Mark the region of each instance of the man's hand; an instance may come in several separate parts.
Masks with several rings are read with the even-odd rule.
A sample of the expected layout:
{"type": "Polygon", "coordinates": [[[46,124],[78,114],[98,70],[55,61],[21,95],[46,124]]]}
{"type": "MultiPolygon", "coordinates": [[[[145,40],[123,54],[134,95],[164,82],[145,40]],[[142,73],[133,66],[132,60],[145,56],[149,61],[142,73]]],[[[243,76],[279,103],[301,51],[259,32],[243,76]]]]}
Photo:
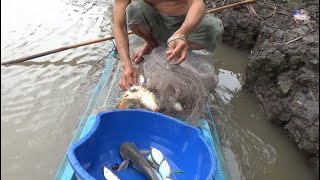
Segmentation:
{"type": "Polygon", "coordinates": [[[172,64],[179,64],[183,62],[186,59],[188,50],[188,46],[186,42],[187,41],[185,41],[181,39],[177,39],[168,43],[168,48],[169,48],[166,54],[168,61],[170,61],[174,60],[172,64]]]}
{"type": "Polygon", "coordinates": [[[173,36],[169,38],[168,43],[169,50],[166,52],[167,58],[170,61],[175,60],[173,64],[179,64],[185,60],[187,56],[188,47],[186,38],[187,37],[194,31],[199,23],[200,23],[206,12],[205,10],[205,6],[204,1],[194,0],[187,0],[189,7],[186,17],[180,28],[175,32],[173,36]]]}
{"type": "Polygon", "coordinates": [[[131,86],[137,83],[138,74],[134,66],[133,65],[123,66],[123,71],[119,82],[119,86],[124,90],[128,90],[131,86]]]}

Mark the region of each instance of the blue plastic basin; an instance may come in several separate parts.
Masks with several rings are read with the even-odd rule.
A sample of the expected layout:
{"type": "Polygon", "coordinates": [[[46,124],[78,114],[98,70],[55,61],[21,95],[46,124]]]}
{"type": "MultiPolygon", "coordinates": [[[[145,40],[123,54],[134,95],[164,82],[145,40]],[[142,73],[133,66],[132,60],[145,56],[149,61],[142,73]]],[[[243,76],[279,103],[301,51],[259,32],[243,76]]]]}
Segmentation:
{"type": "MultiPolygon", "coordinates": [[[[217,166],[217,161],[212,150],[206,141],[201,132],[198,128],[188,125],[176,119],[163,114],[145,110],[128,109],[126,110],[114,110],[100,113],[96,116],[96,120],[92,128],[88,134],[75,143],[70,146],[67,153],[69,162],[74,170],[78,179],[104,179],[102,171],[104,165],[107,165],[109,168],[116,163],[120,164],[123,160],[119,152],[120,144],[126,141],[130,141],[136,144],[139,149],[148,149],[152,146],[160,150],[164,155],[168,161],[173,171],[177,170],[184,171],[181,173],[172,173],[172,179],[193,180],[200,180],[213,179],[217,166]]],[[[114,173],[122,180],[138,180],[146,179],[143,175],[134,170],[131,168],[114,173]]]]}

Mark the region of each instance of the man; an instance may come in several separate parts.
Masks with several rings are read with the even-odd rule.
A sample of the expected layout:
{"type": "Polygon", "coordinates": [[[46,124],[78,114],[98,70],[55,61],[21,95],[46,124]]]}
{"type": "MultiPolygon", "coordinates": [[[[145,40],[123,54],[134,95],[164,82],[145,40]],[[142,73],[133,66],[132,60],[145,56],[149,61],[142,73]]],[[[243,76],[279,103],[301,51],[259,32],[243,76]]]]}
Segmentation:
{"type": "Polygon", "coordinates": [[[119,84],[122,89],[126,90],[132,85],[137,84],[137,72],[131,61],[138,63],[143,59],[143,55],[150,53],[152,49],[158,46],[159,42],[166,42],[168,46],[168,50],[166,54],[167,59],[170,63],[179,64],[185,60],[187,56],[188,50],[195,50],[206,49],[212,51],[214,50],[217,42],[220,38],[223,31],[221,20],[209,14],[206,14],[204,0],[135,0],[131,2],[130,0],[115,0],[114,13],[114,34],[123,69],[119,84]],[[145,44],[137,48],[130,60],[129,51],[129,45],[127,33],[127,24],[132,32],[145,40],[145,44]]]}

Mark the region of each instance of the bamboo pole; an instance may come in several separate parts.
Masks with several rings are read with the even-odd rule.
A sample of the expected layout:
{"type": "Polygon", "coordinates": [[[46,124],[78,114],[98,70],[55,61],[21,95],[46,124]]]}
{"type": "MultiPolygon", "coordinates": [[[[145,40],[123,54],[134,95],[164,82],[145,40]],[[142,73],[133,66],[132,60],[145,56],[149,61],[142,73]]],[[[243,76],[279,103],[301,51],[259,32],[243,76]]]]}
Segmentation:
{"type": "MultiPolygon", "coordinates": [[[[5,65],[23,62],[28,60],[44,56],[55,53],[79,47],[88,45],[105,41],[109,40],[114,39],[114,36],[111,36],[103,38],[87,41],[88,42],[83,42],[78,44],[70,45],[51,50],[36,54],[20,58],[4,62],[1,62],[1,65],[5,65]]],[[[212,9],[213,10],[208,10],[207,13],[211,13],[216,12],[233,7],[238,5],[252,3],[256,1],[257,0],[247,0],[243,1],[220,7],[212,9]]],[[[128,35],[132,34],[134,33],[130,31],[129,33],[128,31],[128,35]]]]}
{"type": "MultiPolygon", "coordinates": [[[[1,62],[1,65],[5,65],[17,63],[23,62],[28,60],[44,56],[55,53],[79,47],[84,46],[91,44],[97,43],[109,40],[114,39],[114,36],[108,36],[110,37],[101,38],[80,43],[66,46],[51,50],[36,54],[28,56],[25,57],[12,60],[11,61],[1,62]]],[[[128,31],[128,35],[132,34],[131,30],[129,33],[128,31]]]]}
{"type": "Polygon", "coordinates": [[[244,4],[252,3],[256,1],[257,0],[244,0],[246,1],[242,1],[231,4],[216,8],[212,9],[207,11],[207,13],[212,13],[220,11],[231,8],[232,7],[244,4]]]}
{"type": "Polygon", "coordinates": [[[299,37],[284,43],[286,45],[293,42],[297,41],[301,39],[307,35],[315,31],[315,29],[312,30],[307,33],[306,33],[303,35],[299,37]]]}

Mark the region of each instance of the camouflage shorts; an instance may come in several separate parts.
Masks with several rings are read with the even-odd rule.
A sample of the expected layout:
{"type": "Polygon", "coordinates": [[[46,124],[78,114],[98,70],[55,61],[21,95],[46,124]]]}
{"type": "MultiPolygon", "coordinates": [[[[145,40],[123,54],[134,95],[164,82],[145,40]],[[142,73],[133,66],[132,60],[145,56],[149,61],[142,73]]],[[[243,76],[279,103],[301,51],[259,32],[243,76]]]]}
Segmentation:
{"type": "MultiPolygon", "coordinates": [[[[162,42],[166,42],[171,35],[181,26],[185,19],[186,15],[177,16],[173,16],[164,14],[160,14],[150,5],[141,0],[133,1],[127,6],[126,13],[127,25],[129,26],[133,24],[137,24],[142,25],[151,30],[153,35],[158,41],[162,42]]],[[[187,37],[188,41],[193,42],[200,45],[202,49],[206,49],[210,51],[214,51],[216,46],[217,42],[221,40],[221,37],[224,30],[223,25],[220,19],[210,14],[206,14],[198,25],[196,29],[187,37]]]]}

